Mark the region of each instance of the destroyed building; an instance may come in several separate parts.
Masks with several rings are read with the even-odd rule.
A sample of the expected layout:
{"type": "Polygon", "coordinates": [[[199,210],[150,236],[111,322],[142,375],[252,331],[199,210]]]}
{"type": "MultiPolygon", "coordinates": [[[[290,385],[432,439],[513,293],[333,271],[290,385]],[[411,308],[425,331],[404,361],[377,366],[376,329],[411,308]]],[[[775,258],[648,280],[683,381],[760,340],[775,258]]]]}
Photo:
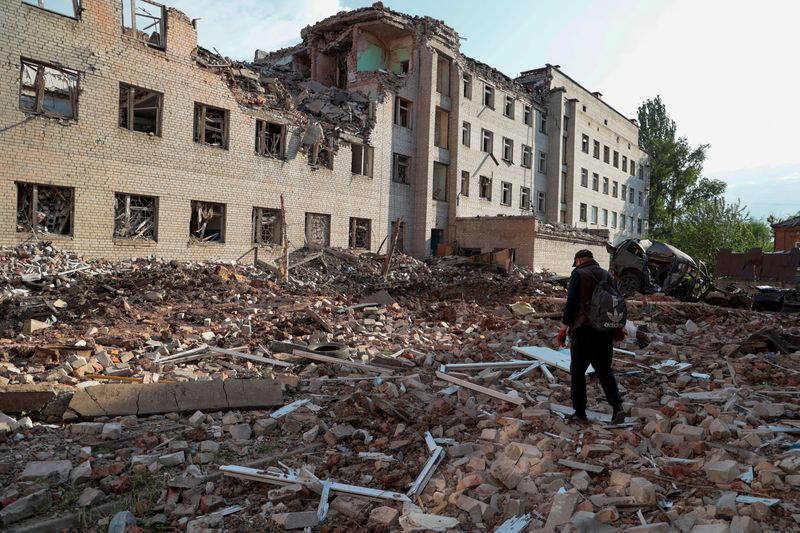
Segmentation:
{"type": "MultiPolygon", "coordinates": [[[[638,148],[638,127],[553,66],[526,72],[516,80],[460,53],[458,33],[440,21],[398,13],[380,5],[339,13],[302,30],[300,45],[270,53],[257,51],[253,62],[235,62],[197,46],[197,24],[181,12],[147,0],[84,0],[72,2],[3,0],[4,26],[0,42],[6,53],[0,65],[2,137],[0,244],[16,244],[36,237],[87,254],[106,257],[156,256],[185,259],[236,259],[256,246],[267,259],[305,244],[378,250],[396,227],[398,248],[419,258],[435,253],[439,244],[456,241],[456,218],[534,215],[538,221],[606,231],[613,242],[647,232],[647,157],[638,148]],[[603,158],[588,155],[589,141],[603,144],[603,158]]],[[[525,234],[515,247],[527,247],[534,236],[525,234]]]]}

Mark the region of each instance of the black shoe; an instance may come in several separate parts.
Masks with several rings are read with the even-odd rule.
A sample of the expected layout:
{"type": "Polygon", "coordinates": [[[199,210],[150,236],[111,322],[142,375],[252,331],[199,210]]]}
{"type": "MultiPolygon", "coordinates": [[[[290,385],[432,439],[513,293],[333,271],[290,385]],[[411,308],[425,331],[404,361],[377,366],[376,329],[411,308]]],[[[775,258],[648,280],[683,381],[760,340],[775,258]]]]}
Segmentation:
{"type": "Polygon", "coordinates": [[[585,412],[575,412],[572,414],[567,416],[566,420],[569,422],[584,422],[589,421],[585,412]]]}
{"type": "Polygon", "coordinates": [[[626,414],[622,405],[621,404],[613,407],[612,419],[611,424],[616,425],[624,424],[626,419],[626,414]]]}

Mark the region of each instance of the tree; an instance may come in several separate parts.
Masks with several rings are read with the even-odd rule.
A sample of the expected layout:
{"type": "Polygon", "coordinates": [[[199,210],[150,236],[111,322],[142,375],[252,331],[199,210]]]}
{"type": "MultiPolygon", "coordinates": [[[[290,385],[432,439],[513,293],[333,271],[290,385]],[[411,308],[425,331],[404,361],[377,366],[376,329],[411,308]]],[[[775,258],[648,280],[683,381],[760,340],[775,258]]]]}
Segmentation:
{"type": "Polygon", "coordinates": [[[715,266],[717,251],[722,248],[729,248],[736,252],[744,252],[752,248],[761,248],[768,252],[771,246],[771,235],[769,226],[763,221],[750,218],[745,207],[738,202],[728,203],[721,197],[713,198],[696,198],[680,215],[676,221],[675,234],[672,243],[698,261],[703,261],[712,271],[715,266]]]}
{"type": "MultiPolygon", "coordinates": [[[[687,197],[694,189],[700,177],[708,145],[701,145],[693,149],[685,137],[676,137],[676,124],[668,115],[660,96],[652,100],[647,100],[638,108],[639,132],[639,146],[650,155],[650,171],[649,218],[650,232],[654,237],[671,240],[675,233],[677,216],[688,207],[685,203],[687,197]]],[[[706,180],[703,191],[689,198],[695,200],[709,195],[714,185],[721,183],[716,180],[706,180]]]]}

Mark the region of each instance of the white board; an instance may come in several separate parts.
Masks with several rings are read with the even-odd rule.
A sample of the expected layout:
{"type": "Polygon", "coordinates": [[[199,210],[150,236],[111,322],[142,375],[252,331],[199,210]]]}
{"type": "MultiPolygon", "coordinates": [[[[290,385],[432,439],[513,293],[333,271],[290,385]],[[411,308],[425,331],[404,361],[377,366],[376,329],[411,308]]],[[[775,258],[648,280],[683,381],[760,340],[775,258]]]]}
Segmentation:
{"type": "MultiPolygon", "coordinates": [[[[512,347],[514,351],[543,362],[552,367],[560,369],[570,373],[570,362],[571,358],[569,349],[556,350],[546,347],[530,346],[528,347],[512,347]]],[[[590,365],[586,373],[587,375],[594,373],[594,369],[590,365]]]]}

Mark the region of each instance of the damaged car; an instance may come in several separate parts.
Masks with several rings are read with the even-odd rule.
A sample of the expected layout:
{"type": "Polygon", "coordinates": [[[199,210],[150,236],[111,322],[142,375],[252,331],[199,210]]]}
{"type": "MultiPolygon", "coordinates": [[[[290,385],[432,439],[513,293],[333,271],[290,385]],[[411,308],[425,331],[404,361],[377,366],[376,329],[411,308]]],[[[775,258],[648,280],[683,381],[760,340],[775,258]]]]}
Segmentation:
{"type": "Polygon", "coordinates": [[[611,256],[610,271],[617,279],[620,290],[626,295],[631,295],[637,292],[644,294],[660,292],[683,301],[700,301],[728,307],[749,307],[749,299],[746,294],[737,289],[721,289],[715,286],[705,264],[701,261],[698,262],[684,252],[673,246],[663,242],[646,239],[628,239],[615,246],[607,245],[607,249],[611,256]]]}

